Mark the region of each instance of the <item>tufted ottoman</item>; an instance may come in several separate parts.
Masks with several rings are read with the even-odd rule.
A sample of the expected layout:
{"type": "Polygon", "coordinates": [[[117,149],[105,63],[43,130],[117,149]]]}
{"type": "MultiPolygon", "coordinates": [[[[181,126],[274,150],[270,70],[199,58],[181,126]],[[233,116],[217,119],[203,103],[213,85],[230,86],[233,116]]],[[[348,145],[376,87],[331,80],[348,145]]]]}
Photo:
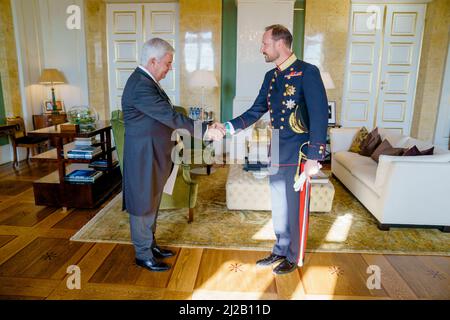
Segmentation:
{"type": "MultiPolygon", "coordinates": [[[[231,210],[271,210],[271,200],[270,193],[269,178],[256,179],[251,172],[247,172],[242,169],[242,165],[230,165],[226,186],[226,198],[227,208],[231,210]]],[[[311,189],[310,212],[330,212],[331,210],[335,191],[332,182],[326,183],[313,183],[311,189]]]]}

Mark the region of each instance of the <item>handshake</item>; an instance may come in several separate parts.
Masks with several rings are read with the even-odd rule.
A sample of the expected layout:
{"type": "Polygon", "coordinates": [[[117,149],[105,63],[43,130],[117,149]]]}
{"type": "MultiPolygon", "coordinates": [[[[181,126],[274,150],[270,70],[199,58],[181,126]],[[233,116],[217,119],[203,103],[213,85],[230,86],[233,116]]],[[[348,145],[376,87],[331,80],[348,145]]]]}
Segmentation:
{"type": "Polygon", "coordinates": [[[205,135],[204,139],[207,140],[219,141],[223,139],[227,132],[227,130],[224,124],[217,122],[214,123],[208,126],[208,129],[205,135]]]}

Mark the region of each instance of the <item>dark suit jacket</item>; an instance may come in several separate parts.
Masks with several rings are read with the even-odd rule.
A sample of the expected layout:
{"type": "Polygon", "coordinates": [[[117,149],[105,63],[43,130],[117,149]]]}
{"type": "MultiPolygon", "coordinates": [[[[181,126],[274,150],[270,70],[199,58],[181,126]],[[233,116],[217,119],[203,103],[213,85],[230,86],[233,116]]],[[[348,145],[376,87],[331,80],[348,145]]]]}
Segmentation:
{"type": "Polygon", "coordinates": [[[125,128],[125,136],[123,160],[124,164],[123,173],[123,191],[124,207],[130,214],[140,216],[157,212],[162,194],[163,189],[172,168],[171,154],[174,143],[171,139],[174,129],[182,128],[187,130],[194,136],[194,126],[196,126],[195,132],[197,137],[201,139],[206,130],[206,124],[196,123],[191,119],[174,110],[168,97],[153,79],[140,68],[136,68],[126,83],[122,98],[122,105],[125,128]]]}

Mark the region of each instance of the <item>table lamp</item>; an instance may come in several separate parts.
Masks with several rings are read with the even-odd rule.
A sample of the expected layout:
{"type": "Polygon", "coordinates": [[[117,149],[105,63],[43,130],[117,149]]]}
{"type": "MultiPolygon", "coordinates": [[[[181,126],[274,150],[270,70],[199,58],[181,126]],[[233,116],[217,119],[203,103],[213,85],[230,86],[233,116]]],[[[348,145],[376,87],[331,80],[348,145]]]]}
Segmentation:
{"type": "Polygon", "coordinates": [[[56,84],[65,84],[66,80],[63,74],[57,69],[44,69],[39,79],[39,83],[42,84],[47,85],[51,85],[52,98],[53,112],[57,114],[57,108],[55,95],[54,86],[56,84]]]}
{"type": "Polygon", "coordinates": [[[197,70],[193,72],[190,82],[191,87],[200,87],[202,91],[201,92],[201,102],[200,107],[203,109],[205,106],[204,101],[205,97],[204,96],[204,92],[205,88],[211,88],[218,87],[218,83],[213,71],[201,70],[197,70]]]}

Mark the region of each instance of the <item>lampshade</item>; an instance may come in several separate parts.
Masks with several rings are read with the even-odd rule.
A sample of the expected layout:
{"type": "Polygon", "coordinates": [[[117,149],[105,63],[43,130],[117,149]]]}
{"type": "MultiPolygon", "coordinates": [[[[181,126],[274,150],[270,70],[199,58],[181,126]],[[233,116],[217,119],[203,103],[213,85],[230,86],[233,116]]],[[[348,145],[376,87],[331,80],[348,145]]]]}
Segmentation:
{"type": "Polygon", "coordinates": [[[39,79],[39,83],[42,84],[62,84],[66,83],[66,80],[63,74],[57,69],[44,69],[39,79]]]}
{"type": "Polygon", "coordinates": [[[194,87],[198,87],[209,88],[218,87],[218,83],[213,71],[199,70],[197,70],[193,72],[192,77],[191,75],[190,85],[194,87]]]}
{"type": "Polygon", "coordinates": [[[320,72],[321,76],[325,89],[334,89],[335,87],[334,83],[329,72],[323,71],[320,72]]]}

